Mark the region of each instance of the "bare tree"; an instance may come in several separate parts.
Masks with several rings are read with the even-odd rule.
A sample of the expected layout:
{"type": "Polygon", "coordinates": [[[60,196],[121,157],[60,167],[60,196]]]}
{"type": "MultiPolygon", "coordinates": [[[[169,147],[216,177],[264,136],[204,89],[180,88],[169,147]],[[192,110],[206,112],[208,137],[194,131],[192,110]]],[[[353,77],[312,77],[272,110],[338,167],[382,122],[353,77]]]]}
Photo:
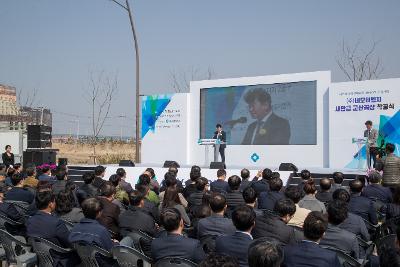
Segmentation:
{"type": "Polygon", "coordinates": [[[356,43],[352,45],[344,40],[342,41],[340,53],[336,58],[336,62],[349,81],[358,81],[376,79],[382,74],[383,70],[381,59],[380,57],[376,55],[376,50],[379,43],[378,41],[373,41],[369,49],[365,50],[361,48],[361,39],[358,39],[356,43]]]}
{"type": "Polygon", "coordinates": [[[96,146],[98,142],[98,138],[103,128],[105,122],[108,118],[113,100],[117,91],[118,86],[117,79],[117,75],[111,78],[102,71],[96,75],[93,71],[89,71],[89,85],[85,93],[86,93],[85,97],[90,105],[91,109],[91,121],[92,131],[91,135],[93,150],[93,155],[92,155],[94,164],[97,164],[96,146]]]}
{"type": "Polygon", "coordinates": [[[188,92],[190,89],[190,81],[201,80],[208,80],[212,79],[216,77],[216,74],[212,67],[208,67],[206,71],[201,71],[199,68],[192,66],[185,70],[179,71],[171,71],[170,74],[171,85],[174,91],[177,92],[188,92]]]}
{"type": "Polygon", "coordinates": [[[25,95],[24,91],[20,90],[17,91],[17,102],[20,106],[32,108],[36,105],[38,104],[37,101],[38,89],[36,88],[32,89],[34,90],[28,91],[25,95]]]}

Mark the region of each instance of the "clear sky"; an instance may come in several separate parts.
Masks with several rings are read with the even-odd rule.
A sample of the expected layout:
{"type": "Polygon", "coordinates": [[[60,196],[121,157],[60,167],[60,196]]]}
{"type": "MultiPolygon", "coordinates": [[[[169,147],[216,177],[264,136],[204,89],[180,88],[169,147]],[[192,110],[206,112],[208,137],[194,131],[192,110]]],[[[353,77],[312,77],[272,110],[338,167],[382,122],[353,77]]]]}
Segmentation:
{"type": "MultiPolygon", "coordinates": [[[[339,53],[342,39],[354,43],[361,38],[364,49],[375,40],[380,40],[376,53],[381,57],[384,68],[382,78],[400,77],[400,0],[389,1],[345,0],[327,1],[315,0],[291,1],[187,0],[130,0],[138,33],[141,61],[141,94],[172,92],[171,72],[180,73],[193,67],[205,72],[208,67],[213,68],[217,78],[224,78],[326,70],[331,70],[333,82],[346,81],[345,77],[337,67],[335,58],[339,53]]],[[[135,67],[133,43],[128,17],[125,11],[109,0],[0,0],[0,83],[15,86],[25,94],[34,88],[38,89],[37,105],[48,107],[53,111],[54,131],[58,133],[76,133],[76,118],[64,114],[79,114],[80,134],[88,134],[90,106],[83,97],[89,79],[88,70],[99,71],[103,70],[110,75],[118,74],[118,92],[111,113],[112,118],[107,121],[103,134],[120,135],[122,124],[123,135],[133,134],[135,107],[135,67]],[[120,115],[126,115],[127,119],[116,118],[120,115]]]]}

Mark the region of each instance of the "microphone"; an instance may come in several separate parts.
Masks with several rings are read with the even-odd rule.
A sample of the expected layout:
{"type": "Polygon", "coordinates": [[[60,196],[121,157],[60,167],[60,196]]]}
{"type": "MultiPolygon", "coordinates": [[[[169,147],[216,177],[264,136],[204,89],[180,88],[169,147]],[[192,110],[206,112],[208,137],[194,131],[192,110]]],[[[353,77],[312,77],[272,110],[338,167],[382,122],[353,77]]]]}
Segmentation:
{"type": "Polygon", "coordinates": [[[226,124],[232,127],[236,124],[241,123],[245,123],[247,122],[247,118],[243,116],[244,117],[241,117],[237,119],[227,121],[223,124],[226,124]]]}

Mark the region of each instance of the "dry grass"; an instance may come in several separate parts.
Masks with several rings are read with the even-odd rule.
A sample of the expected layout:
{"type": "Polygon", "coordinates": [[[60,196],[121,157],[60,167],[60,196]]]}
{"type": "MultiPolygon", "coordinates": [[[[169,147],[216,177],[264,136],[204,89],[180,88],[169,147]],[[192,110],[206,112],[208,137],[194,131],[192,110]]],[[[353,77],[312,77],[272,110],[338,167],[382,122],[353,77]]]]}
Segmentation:
{"type": "MultiPolygon", "coordinates": [[[[100,164],[114,164],[118,163],[122,159],[129,159],[134,161],[135,153],[135,145],[132,143],[106,142],[105,143],[101,143],[96,146],[97,162],[100,164]]],[[[89,156],[93,155],[93,148],[90,144],[60,143],[53,143],[53,148],[59,149],[57,156],[59,158],[68,158],[68,164],[93,164],[93,158],[89,156]]]]}

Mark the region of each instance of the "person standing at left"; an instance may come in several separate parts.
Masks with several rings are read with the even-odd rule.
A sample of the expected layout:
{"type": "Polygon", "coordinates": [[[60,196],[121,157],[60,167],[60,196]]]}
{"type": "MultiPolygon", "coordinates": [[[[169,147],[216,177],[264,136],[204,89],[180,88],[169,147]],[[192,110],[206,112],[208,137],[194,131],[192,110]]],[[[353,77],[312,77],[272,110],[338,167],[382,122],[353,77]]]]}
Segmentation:
{"type": "Polygon", "coordinates": [[[364,131],[364,135],[367,139],[366,147],[367,163],[368,169],[372,168],[370,167],[375,167],[376,160],[377,148],[376,144],[378,137],[378,130],[372,128],[372,121],[369,120],[365,122],[366,130],[364,131]],[[371,159],[373,163],[371,165],[371,159]]]}
{"type": "Polygon", "coordinates": [[[14,155],[11,151],[11,145],[6,145],[5,147],[5,151],[2,155],[3,164],[5,164],[7,169],[11,164],[13,167],[14,163],[14,155]]]}
{"type": "Polygon", "coordinates": [[[225,159],[226,137],[226,132],[222,130],[222,126],[221,124],[217,124],[216,126],[216,130],[214,133],[213,139],[217,139],[224,143],[220,144],[219,151],[219,152],[221,156],[221,160],[224,164],[225,163],[225,159]]]}

